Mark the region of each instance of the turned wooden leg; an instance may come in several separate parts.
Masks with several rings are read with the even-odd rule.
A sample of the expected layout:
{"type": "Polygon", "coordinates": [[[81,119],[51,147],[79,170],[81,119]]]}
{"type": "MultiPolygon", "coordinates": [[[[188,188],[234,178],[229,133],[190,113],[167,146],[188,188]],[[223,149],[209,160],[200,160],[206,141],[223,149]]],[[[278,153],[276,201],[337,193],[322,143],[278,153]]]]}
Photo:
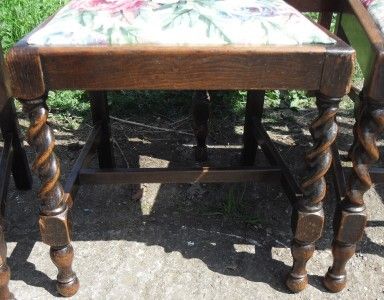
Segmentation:
{"type": "Polygon", "coordinates": [[[354,135],[355,141],[354,146],[351,151],[351,158],[353,163],[353,167],[347,187],[346,197],[339,207],[336,216],[334,224],[335,235],[333,245],[333,253],[334,259],[332,267],[328,270],[323,283],[330,292],[340,292],[346,285],[347,276],[345,267],[348,261],[355,253],[356,243],[362,238],[366,222],[366,215],[363,197],[365,192],[373,185],[369,173],[369,166],[379,159],[379,151],[376,142],[378,135],[384,130],[384,103],[380,103],[366,97],[361,103],[361,107],[356,124],[354,135]]]}
{"type": "Polygon", "coordinates": [[[210,112],[210,97],[208,91],[195,91],[193,98],[193,105],[192,109],[193,125],[194,133],[196,138],[197,144],[195,148],[195,158],[197,162],[207,162],[208,158],[207,148],[206,141],[208,133],[208,123],[210,112]]]}
{"type": "Polygon", "coordinates": [[[293,258],[293,266],[286,282],[288,288],[294,292],[298,292],[304,289],[308,282],[306,267],[307,262],[313,255],[315,248],[315,242],[321,237],[324,223],[323,200],[326,193],[326,184],[324,176],[332,165],[332,152],[331,147],[337,136],[338,127],[336,123],[335,118],[340,100],[339,98],[331,98],[318,93],[316,103],[320,114],[310,127],[310,131],[314,142],[313,148],[307,153],[306,157],[307,167],[309,174],[304,180],[301,187],[304,195],[295,205],[292,220],[292,227],[294,235],[293,244],[291,249],[293,258]]]}
{"type": "Polygon", "coordinates": [[[36,153],[36,158],[32,168],[38,175],[41,181],[41,188],[38,194],[41,204],[39,223],[42,239],[43,242],[51,246],[51,257],[59,272],[57,278],[57,289],[60,294],[67,297],[74,295],[79,288],[79,282],[71,267],[73,256],[73,250],[70,243],[71,225],[68,214],[68,206],[65,201],[63,188],[60,182],[60,163],[54,152],[55,140],[53,133],[50,127],[47,123],[48,111],[46,104],[46,98],[22,102],[23,109],[28,115],[30,121],[30,125],[27,134],[27,139],[29,143],[34,149],[36,153]]]}
{"type": "Polygon", "coordinates": [[[23,146],[18,123],[17,118],[15,106],[13,101],[8,100],[0,116],[0,125],[3,136],[12,136],[12,151],[13,155],[12,164],[12,171],[16,187],[21,190],[27,190],[31,189],[32,185],[32,177],[29,166],[25,151],[23,146]]]}
{"type": "Polygon", "coordinates": [[[109,114],[109,110],[107,98],[107,92],[103,91],[93,91],[88,93],[91,105],[93,124],[101,123],[101,138],[98,149],[99,168],[115,168],[115,160],[113,152],[113,145],[111,139],[111,132],[109,114]]]}
{"type": "Polygon", "coordinates": [[[243,139],[242,162],[244,166],[250,166],[254,165],[257,149],[258,145],[253,132],[253,118],[256,118],[261,123],[264,107],[264,103],[265,91],[261,90],[259,91],[248,91],[247,96],[247,101],[246,105],[245,118],[243,139]]]}

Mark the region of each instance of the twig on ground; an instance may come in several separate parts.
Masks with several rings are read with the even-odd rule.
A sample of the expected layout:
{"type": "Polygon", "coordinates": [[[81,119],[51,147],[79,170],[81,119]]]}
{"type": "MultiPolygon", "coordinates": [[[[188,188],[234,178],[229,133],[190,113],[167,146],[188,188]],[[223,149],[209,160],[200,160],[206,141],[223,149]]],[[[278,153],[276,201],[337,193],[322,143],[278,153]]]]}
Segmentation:
{"type": "Polygon", "coordinates": [[[243,201],[247,186],[247,183],[244,183],[243,186],[243,188],[241,196],[239,202],[240,203],[243,201]]]}
{"type": "Polygon", "coordinates": [[[190,136],[194,136],[192,133],[176,130],[165,128],[148,125],[136,122],[126,120],[111,116],[110,118],[116,121],[132,125],[148,128],[156,130],[159,130],[168,132],[172,132],[180,134],[182,134],[190,136]]]}
{"type": "Polygon", "coordinates": [[[301,119],[305,119],[307,117],[314,115],[315,115],[319,112],[316,110],[310,110],[310,111],[304,114],[299,117],[301,119]]]}
{"type": "Polygon", "coordinates": [[[276,239],[275,238],[275,242],[280,245],[286,247],[284,248],[289,248],[291,247],[286,244],[276,239]]]}
{"type": "Polygon", "coordinates": [[[114,144],[115,144],[119,151],[121,155],[122,156],[127,168],[129,168],[129,163],[124,154],[118,142],[113,138],[112,140],[114,144]]]}
{"type": "Polygon", "coordinates": [[[190,119],[190,118],[189,114],[188,116],[184,118],[174,122],[170,124],[170,126],[174,126],[180,123],[182,123],[190,119]]]}
{"type": "Polygon", "coordinates": [[[190,119],[187,119],[182,122],[175,124],[177,125],[171,126],[175,129],[177,129],[181,127],[185,124],[185,122],[189,120],[190,119]]]}
{"type": "Polygon", "coordinates": [[[137,134],[153,134],[164,133],[164,131],[160,130],[138,130],[134,132],[137,134]]]}
{"type": "Polygon", "coordinates": [[[161,141],[170,141],[174,139],[170,138],[163,138],[161,139],[151,138],[150,141],[156,141],[154,142],[161,141]]]}

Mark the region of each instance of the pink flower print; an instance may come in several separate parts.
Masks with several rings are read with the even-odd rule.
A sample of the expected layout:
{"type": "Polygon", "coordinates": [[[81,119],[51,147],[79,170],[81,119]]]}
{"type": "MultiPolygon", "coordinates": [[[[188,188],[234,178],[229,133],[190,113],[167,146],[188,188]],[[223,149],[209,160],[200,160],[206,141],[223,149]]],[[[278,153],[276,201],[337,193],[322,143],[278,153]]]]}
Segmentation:
{"type": "Polygon", "coordinates": [[[130,13],[134,13],[141,7],[145,0],[78,0],[72,2],[70,8],[85,11],[103,11],[108,12],[112,14],[119,12],[130,13]]]}
{"type": "Polygon", "coordinates": [[[375,0],[361,0],[361,1],[365,7],[369,7],[375,0]]]}

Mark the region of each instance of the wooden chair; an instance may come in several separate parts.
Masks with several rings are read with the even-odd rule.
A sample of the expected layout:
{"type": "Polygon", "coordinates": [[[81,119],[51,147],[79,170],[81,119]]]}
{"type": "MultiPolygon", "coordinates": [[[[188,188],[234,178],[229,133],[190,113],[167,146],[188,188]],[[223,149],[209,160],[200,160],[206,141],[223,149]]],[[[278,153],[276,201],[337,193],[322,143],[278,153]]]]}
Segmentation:
{"type": "Polygon", "coordinates": [[[363,91],[356,93],[357,88],[353,88],[350,95],[352,99],[356,100],[355,107],[356,122],[354,128],[354,142],[349,152],[349,156],[353,163],[348,184],[345,191],[342,182],[339,188],[341,199],[336,217],[335,228],[335,238],[333,244],[334,261],[325,278],[325,286],[332,291],[338,291],[344,288],[346,280],[345,264],[354,255],[357,242],[362,238],[367,219],[363,196],[372,185],[372,181],[384,181],[383,168],[368,168],[379,159],[379,151],[375,141],[384,128],[384,4],[383,0],[345,0],[340,3],[340,12],[336,28],[337,34],[352,46],[357,51],[357,58],[365,79],[363,91]]]}
{"type": "Polygon", "coordinates": [[[0,127],[3,138],[4,144],[3,150],[0,157],[0,199],[1,203],[0,232],[0,299],[11,299],[13,295],[9,292],[8,285],[10,277],[10,271],[7,262],[7,249],[4,234],[4,213],[11,170],[12,172],[16,187],[21,190],[26,190],[31,189],[32,183],[32,178],[28,164],[27,158],[23,148],[19,132],[16,113],[14,103],[10,100],[9,83],[3,70],[3,56],[0,54],[0,127]]]}
{"type": "MultiPolygon", "coordinates": [[[[280,179],[294,205],[293,225],[294,239],[292,249],[294,261],[292,270],[287,279],[287,286],[294,292],[302,291],[307,284],[306,264],[314,252],[314,244],[322,234],[324,219],[322,204],[326,191],[324,176],[332,164],[331,146],[338,134],[335,118],[340,100],[349,90],[355,52],[340,39],[308,21],[282,1],[265,1],[253,0],[251,8],[249,0],[239,9],[239,1],[193,1],[194,7],[187,7],[191,18],[203,22],[208,20],[200,8],[211,10],[221,4],[229,8],[219,15],[235,27],[239,14],[249,22],[257,22],[252,13],[268,18],[286,8],[285,19],[304,22],[282,35],[284,25],[277,34],[279,42],[269,40],[260,43],[260,37],[274,38],[261,33],[255,41],[253,35],[245,35],[247,28],[260,30],[261,26],[246,27],[247,23],[242,23],[238,32],[219,30],[213,21],[208,28],[204,23],[186,28],[180,18],[177,25],[159,23],[170,10],[185,9],[192,1],[180,1],[164,6],[152,1],[142,9],[143,1],[127,1],[124,7],[110,7],[98,16],[92,6],[79,8],[79,1],[74,0],[52,19],[47,21],[13,47],[6,57],[7,69],[11,77],[11,95],[19,99],[30,119],[28,141],[38,154],[34,166],[43,183],[39,195],[41,201],[40,226],[43,242],[51,246],[51,258],[58,268],[57,289],[65,297],[75,294],[79,287],[79,282],[71,267],[73,258],[68,210],[74,198],[76,187],[81,184],[106,184],[156,182],[162,183],[179,182],[212,182],[263,181],[280,179]],[[110,136],[108,108],[105,91],[121,89],[143,90],[148,89],[195,90],[194,125],[197,141],[196,159],[206,160],[207,104],[207,90],[249,90],[245,126],[243,160],[248,167],[224,168],[205,167],[186,169],[120,169],[115,167],[110,136]],[[264,89],[302,89],[316,92],[319,115],[309,126],[315,143],[307,155],[307,174],[300,188],[294,180],[261,124],[264,89]],[[47,90],[80,89],[89,91],[94,127],[63,187],[60,182],[60,164],[54,152],[54,135],[48,124],[47,90]],[[111,25],[113,12],[122,12],[128,23],[106,38],[99,26],[96,34],[90,26],[79,31],[73,16],[81,17],[85,10],[91,21],[102,25],[102,15],[111,25]],[[253,166],[256,149],[259,144],[271,163],[271,168],[257,168],[253,166]],[[139,24],[161,24],[155,35],[133,22],[139,17],[150,21],[139,24]],[[98,153],[100,170],[85,168],[95,148],[98,153]],[[302,28],[313,30],[319,40],[309,42],[302,28]],[[73,31],[62,34],[55,29],[56,24],[60,30],[75,27],[73,31]],[[301,41],[291,41],[292,34],[301,41]],[[60,18],[64,19],[66,25],[60,24],[60,18]],[[202,32],[196,33],[200,28],[205,28],[202,32]],[[168,29],[174,34],[166,35],[168,29]],[[299,45],[303,38],[305,45],[299,45]],[[214,37],[206,36],[207,31],[214,37]]],[[[289,1],[301,11],[334,12],[335,1],[289,1]]]]}

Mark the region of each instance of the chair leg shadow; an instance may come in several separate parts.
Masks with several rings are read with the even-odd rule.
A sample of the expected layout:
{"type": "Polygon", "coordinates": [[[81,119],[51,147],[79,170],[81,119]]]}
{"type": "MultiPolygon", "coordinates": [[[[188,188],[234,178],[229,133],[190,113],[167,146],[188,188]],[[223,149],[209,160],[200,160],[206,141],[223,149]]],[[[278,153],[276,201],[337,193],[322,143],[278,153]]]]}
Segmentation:
{"type": "MultiPolygon", "coordinates": [[[[55,286],[55,281],[52,281],[47,275],[40,271],[36,269],[35,264],[28,262],[28,258],[31,253],[35,243],[35,241],[29,240],[19,240],[11,255],[8,259],[8,263],[11,269],[11,280],[20,280],[24,282],[28,285],[43,288],[47,291],[54,296],[58,296],[55,286]]],[[[17,294],[13,291],[13,292],[17,298],[17,294]]]]}

